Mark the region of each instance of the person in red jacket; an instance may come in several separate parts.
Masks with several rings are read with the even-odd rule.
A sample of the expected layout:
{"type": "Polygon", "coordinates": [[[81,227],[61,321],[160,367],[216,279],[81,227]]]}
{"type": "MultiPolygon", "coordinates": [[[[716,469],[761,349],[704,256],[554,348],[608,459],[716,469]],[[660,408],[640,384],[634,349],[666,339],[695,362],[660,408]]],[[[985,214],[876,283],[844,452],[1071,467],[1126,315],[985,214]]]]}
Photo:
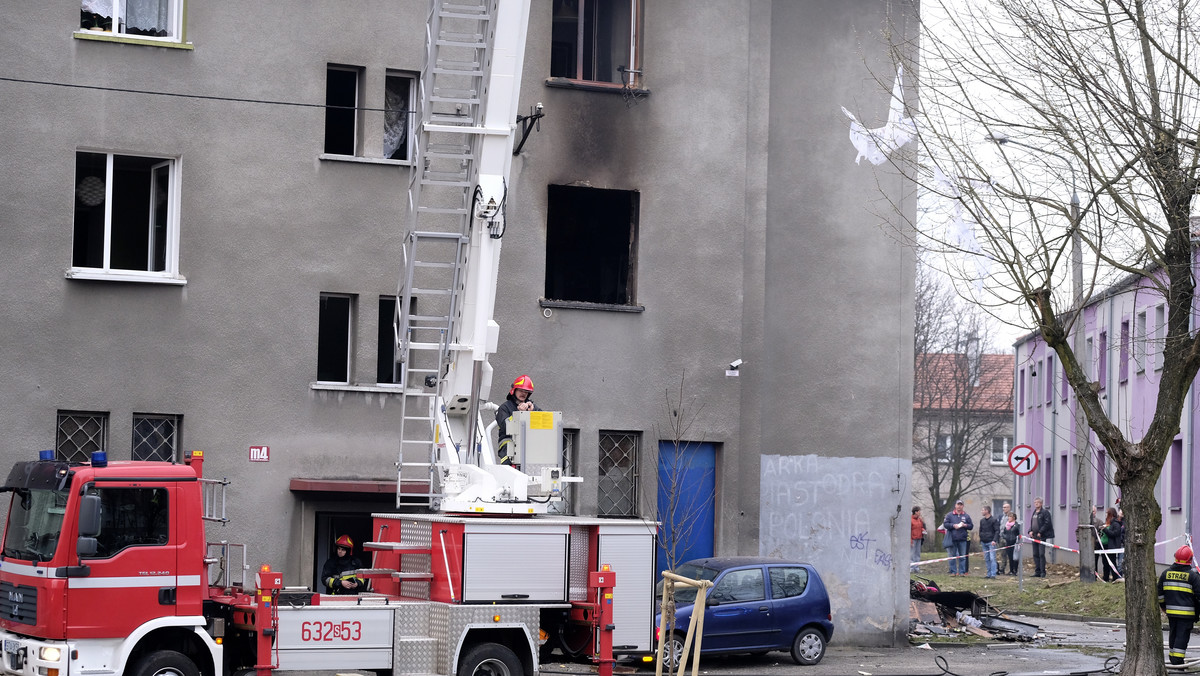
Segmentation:
{"type": "Polygon", "coordinates": [[[920,556],[924,538],[927,533],[927,529],[926,524],[921,516],[921,508],[918,506],[913,506],[911,520],[911,562],[920,562],[920,556]]]}

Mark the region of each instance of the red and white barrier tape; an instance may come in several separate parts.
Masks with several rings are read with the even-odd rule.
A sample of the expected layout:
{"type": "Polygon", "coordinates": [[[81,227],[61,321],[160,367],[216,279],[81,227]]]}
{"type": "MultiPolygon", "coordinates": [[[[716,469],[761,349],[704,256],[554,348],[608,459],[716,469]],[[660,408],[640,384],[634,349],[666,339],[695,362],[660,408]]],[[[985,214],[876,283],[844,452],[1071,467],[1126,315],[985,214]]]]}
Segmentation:
{"type": "MultiPolygon", "coordinates": [[[[941,558],[937,559],[925,560],[910,563],[910,568],[915,568],[922,565],[941,562],[945,562],[962,558],[968,558],[980,554],[985,554],[986,552],[980,551],[978,552],[970,552],[966,555],[941,558]]],[[[1000,553],[998,552],[1018,546],[1017,544],[1000,547],[996,547],[995,552],[1000,553]]]]}
{"type": "MultiPolygon", "coordinates": [[[[910,563],[910,568],[915,568],[927,564],[944,562],[986,553],[982,551],[978,552],[970,552],[964,555],[925,560],[910,563]]],[[[1052,548],[1079,554],[1079,550],[1054,544],[1046,541],[1035,539],[1026,535],[1020,535],[1022,541],[1039,544],[1052,548]]],[[[1185,533],[1160,542],[1156,542],[1155,546],[1168,544],[1182,538],[1191,548],[1191,535],[1185,533]]],[[[1116,554],[1123,554],[1126,548],[1122,548],[1094,550],[1094,554],[1101,555],[1116,554]]],[[[996,547],[996,553],[1019,545],[1014,544],[1003,547],[996,547]]],[[[1192,565],[1196,565],[1196,559],[1194,554],[1192,565]]],[[[1200,571],[1200,566],[1196,567],[1200,571]]]]}

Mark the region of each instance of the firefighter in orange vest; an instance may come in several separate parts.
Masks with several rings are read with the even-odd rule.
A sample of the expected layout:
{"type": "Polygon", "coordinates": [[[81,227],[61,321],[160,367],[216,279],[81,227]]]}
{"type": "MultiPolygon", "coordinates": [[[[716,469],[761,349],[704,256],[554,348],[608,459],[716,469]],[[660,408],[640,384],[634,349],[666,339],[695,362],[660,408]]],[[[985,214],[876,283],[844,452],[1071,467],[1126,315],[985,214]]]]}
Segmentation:
{"type": "Polygon", "coordinates": [[[1193,552],[1190,546],[1184,545],[1175,552],[1175,563],[1162,573],[1158,582],[1158,601],[1160,608],[1167,614],[1169,625],[1169,664],[1183,664],[1192,628],[1197,619],[1197,612],[1200,607],[1200,574],[1192,567],[1193,552]]]}

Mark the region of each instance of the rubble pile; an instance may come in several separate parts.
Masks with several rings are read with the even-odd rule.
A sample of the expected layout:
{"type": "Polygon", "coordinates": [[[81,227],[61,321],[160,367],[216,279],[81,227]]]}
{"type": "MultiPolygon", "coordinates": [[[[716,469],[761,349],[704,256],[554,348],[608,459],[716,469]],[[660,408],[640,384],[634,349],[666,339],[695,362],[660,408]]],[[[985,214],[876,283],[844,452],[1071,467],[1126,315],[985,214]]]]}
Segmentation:
{"type": "Polygon", "coordinates": [[[1038,636],[1038,626],[1009,618],[1002,612],[990,605],[987,599],[969,591],[940,591],[930,579],[912,576],[910,583],[910,639],[920,641],[932,636],[948,637],[966,634],[974,635],[987,639],[1015,641],[1031,641],[1038,636]]]}

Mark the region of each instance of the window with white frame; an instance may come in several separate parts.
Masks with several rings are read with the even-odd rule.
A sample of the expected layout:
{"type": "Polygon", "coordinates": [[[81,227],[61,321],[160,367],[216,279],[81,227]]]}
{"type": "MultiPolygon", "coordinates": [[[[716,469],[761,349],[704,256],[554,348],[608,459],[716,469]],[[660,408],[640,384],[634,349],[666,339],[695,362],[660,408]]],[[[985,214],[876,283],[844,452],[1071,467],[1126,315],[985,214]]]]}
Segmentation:
{"type": "Polygon", "coordinates": [[[1031,363],[1028,375],[1028,384],[1027,384],[1029,396],[1026,400],[1026,407],[1032,409],[1038,398],[1036,385],[1037,379],[1037,372],[1038,368],[1036,363],[1031,363]]]}
{"type": "Polygon", "coordinates": [[[382,107],[377,104],[367,105],[364,87],[367,72],[361,67],[329,64],[327,68],[326,84],[325,135],[323,152],[328,155],[352,157],[365,157],[403,162],[411,162],[413,143],[413,126],[411,118],[415,110],[416,74],[391,70],[385,73],[382,107]]]}
{"type": "Polygon", "coordinates": [[[1044,379],[1045,385],[1045,403],[1048,407],[1052,403],[1054,388],[1055,361],[1052,355],[1047,355],[1045,362],[1045,375],[1044,379]]]}
{"type": "Polygon", "coordinates": [[[383,158],[402,161],[410,161],[411,157],[413,126],[411,118],[415,110],[415,97],[417,88],[414,74],[388,70],[386,75],[385,84],[383,135],[383,158]]]}
{"type": "Polygon", "coordinates": [[[181,429],[182,416],[158,414],[134,413],[133,418],[132,460],[175,462],[179,459],[179,436],[181,429]]]}
{"type": "Polygon", "coordinates": [[[643,0],[553,0],[552,6],[553,16],[551,46],[551,77],[568,79],[600,84],[625,85],[635,89],[641,89],[640,65],[641,61],[640,34],[643,0]]]}
{"type": "Polygon", "coordinates": [[[70,462],[88,462],[92,452],[107,450],[108,412],[58,411],[57,418],[55,451],[58,459],[70,462]]]}
{"type": "Polygon", "coordinates": [[[1097,377],[1100,389],[1106,389],[1108,380],[1108,335],[1106,331],[1099,332],[1098,341],[1097,370],[1097,377]]]}
{"type": "Polygon", "coordinates": [[[338,383],[350,383],[353,331],[353,316],[354,296],[342,294],[321,294],[320,299],[318,337],[317,380],[321,382],[338,383]]]}
{"type": "Polygon", "coordinates": [[[1007,465],[1007,457],[1012,447],[1012,436],[997,435],[992,437],[991,444],[991,454],[990,461],[992,465],[1007,465]]]}
{"type": "Polygon", "coordinates": [[[1038,360],[1036,368],[1031,374],[1032,379],[1031,386],[1031,390],[1032,400],[1035,401],[1038,408],[1043,404],[1037,394],[1041,391],[1041,384],[1046,375],[1044,369],[1044,360],[1038,360]]]}
{"type": "Polygon", "coordinates": [[[1155,370],[1161,370],[1163,366],[1167,331],[1167,315],[1165,305],[1160,304],[1155,309],[1155,316],[1153,356],[1153,366],[1155,370]]]}
{"type": "Polygon", "coordinates": [[[93,277],[104,275],[119,276],[122,280],[141,279],[149,281],[177,277],[179,210],[177,161],[173,158],[124,155],[80,150],[76,155],[75,202],[72,268],[68,276],[93,277]]]}
{"type": "Polygon", "coordinates": [[[1089,382],[1095,380],[1095,355],[1094,342],[1093,338],[1088,337],[1085,342],[1085,350],[1083,367],[1087,378],[1089,382]]]}
{"type": "Polygon", "coordinates": [[[80,29],[92,32],[180,41],[182,33],[183,0],[82,0],[80,29]]]}
{"type": "Polygon", "coordinates": [[[935,454],[938,462],[947,464],[952,462],[954,454],[954,439],[952,434],[938,434],[937,437],[935,454]]]}
{"type": "Polygon", "coordinates": [[[1140,373],[1144,372],[1146,359],[1148,334],[1147,319],[1147,311],[1137,313],[1133,343],[1136,372],[1140,373]]]}
{"type": "Polygon", "coordinates": [[[1018,409],[1022,415],[1024,412],[1026,397],[1026,380],[1025,369],[1020,369],[1017,383],[1018,391],[1018,409]]]}

